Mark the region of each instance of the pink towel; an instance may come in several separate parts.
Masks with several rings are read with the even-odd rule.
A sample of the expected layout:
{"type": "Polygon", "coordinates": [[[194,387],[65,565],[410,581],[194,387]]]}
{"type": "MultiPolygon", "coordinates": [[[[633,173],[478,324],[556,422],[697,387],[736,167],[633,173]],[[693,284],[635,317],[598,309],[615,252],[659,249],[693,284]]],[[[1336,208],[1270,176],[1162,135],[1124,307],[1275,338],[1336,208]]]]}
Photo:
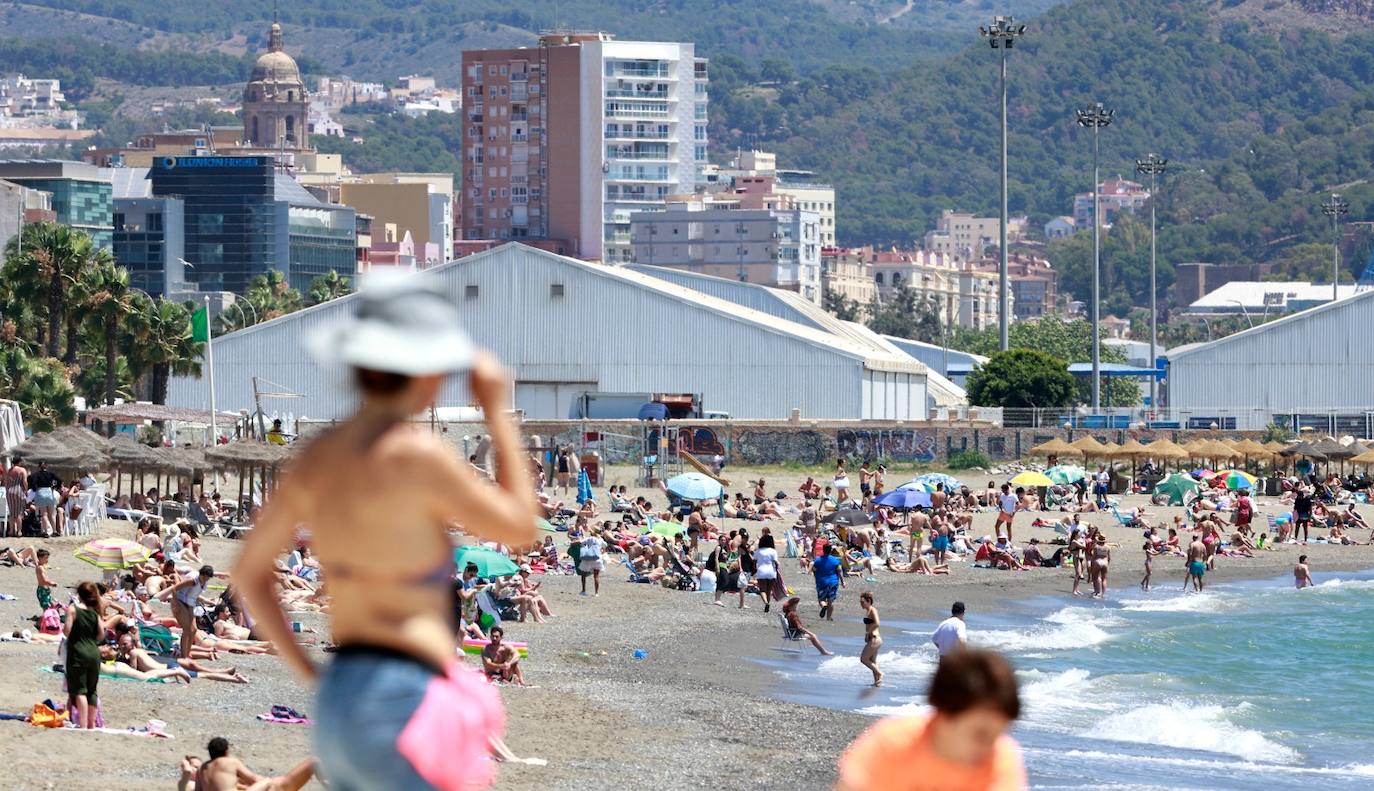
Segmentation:
{"type": "Polygon", "coordinates": [[[480,673],[456,660],[447,665],[445,677],[432,680],[420,705],[399,737],[397,747],[422,777],[441,791],[465,791],[489,787],[495,778],[496,766],[490,754],[490,736],[502,736],[504,729],[504,709],[498,692],[484,681],[480,673]]]}

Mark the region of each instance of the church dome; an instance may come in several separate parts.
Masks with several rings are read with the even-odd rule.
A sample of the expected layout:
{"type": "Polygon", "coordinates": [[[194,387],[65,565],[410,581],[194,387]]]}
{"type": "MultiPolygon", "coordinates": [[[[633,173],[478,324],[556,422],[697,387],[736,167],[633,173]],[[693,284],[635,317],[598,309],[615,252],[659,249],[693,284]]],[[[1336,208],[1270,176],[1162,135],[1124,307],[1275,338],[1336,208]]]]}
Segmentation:
{"type": "Polygon", "coordinates": [[[274,23],[271,29],[269,51],[260,56],[254,64],[249,82],[261,82],[282,84],[287,83],[299,85],[303,83],[297,64],[293,58],[283,51],[281,25],[274,23]]]}

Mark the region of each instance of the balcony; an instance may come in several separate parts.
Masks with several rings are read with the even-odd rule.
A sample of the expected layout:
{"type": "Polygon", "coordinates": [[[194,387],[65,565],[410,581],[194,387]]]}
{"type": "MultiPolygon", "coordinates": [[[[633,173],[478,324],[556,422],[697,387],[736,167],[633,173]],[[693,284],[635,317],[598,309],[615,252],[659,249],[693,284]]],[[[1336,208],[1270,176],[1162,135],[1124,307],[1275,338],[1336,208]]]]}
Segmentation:
{"type": "Polygon", "coordinates": [[[608,129],[604,137],[609,140],[666,140],[671,138],[670,132],[644,131],[621,128],[617,131],[613,132],[608,129]]]}
{"type": "Polygon", "coordinates": [[[675,79],[669,70],[668,65],[664,63],[637,65],[622,64],[608,64],[605,70],[606,77],[654,78],[669,79],[675,79]]]}
{"type": "Polygon", "coordinates": [[[526,82],[528,79],[528,72],[522,72],[510,72],[509,78],[511,82],[526,82]]]}
{"type": "Polygon", "coordinates": [[[665,89],[653,91],[643,91],[635,89],[618,89],[608,88],[605,92],[605,98],[612,98],[655,100],[666,101],[670,99],[669,93],[665,86],[665,89]]]}
{"type": "Polygon", "coordinates": [[[528,114],[524,112],[516,113],[512,112],[509,119],[513,122],[523,122],[528,121],[528,114]]]}
{"type": "Polygon", "coordinates": [[[528,135],[523,135],[513,134],[511,137],[511,143],[527,143],[529,139],[528,135]]]}
{"type": "Polygon", "coordinates": [[[638,105],[631,103],[606,102],[604,109],[604,113],[607,118],[669,118],[669,108],[665,105],[638,105]]]}

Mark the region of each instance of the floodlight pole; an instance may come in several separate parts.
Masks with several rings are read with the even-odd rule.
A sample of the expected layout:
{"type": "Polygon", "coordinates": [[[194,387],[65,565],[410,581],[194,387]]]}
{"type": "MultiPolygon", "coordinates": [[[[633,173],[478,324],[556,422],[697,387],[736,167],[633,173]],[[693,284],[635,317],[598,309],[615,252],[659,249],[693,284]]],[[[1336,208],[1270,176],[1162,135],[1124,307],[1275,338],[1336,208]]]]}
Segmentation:
{"type": "Polygon", "coordinates": [[[1111,123],[1115,111],[1106,108],[1099,102],[1091,107],[1077,111],[1077,122],[1082,126],[1093,130],[1093,177],[1092,186],[1093,208],[1092,214],[1094,259],[1092,278],[1092,294],[1090,318],[1091,325],[1092,373],[1092,407],[1095,412],[1100,409],[1100,234],[1101,227],[1100,212],[1099,163],[1099,130],[1111,123]]]}
{"type": "MultiPolygon", "coordinates": [[[[1150,153],[1144,160],[1137,160],[1137,173],[1150,175],[1151,236],[1150,295],[1150,367],[1153,371],[1157,365],[1157,290],[1156,233],[1157,177],[1165,172],[1168,161],[1150,153]]],[[[1158,377],[1152,374],[1150,384],[1151,409],[1158,411],[1158,377]]]]}
{"type": "Polygon", "coordinates": [[[1009,348],[1010,297],[1009,290],[1008,225],[1009,221],[1008,196],[1008,124],[1007,53],[1013,46],[1016,39],[1024,34],[1025,25],[1017,25],[1012,16],[996,16],[991,26],[979,28],[980,35],[988,39],[992,48],[1000,51],[1001,122],[1000,175],[999,269],[999,349],[1004,351],[1009,348]]]}
{"type": "Polygon", "coordinates": [[[1340,240],[1338,224],[1340,216],[1347,214],[1349,210],[1349,202],[1334,192],[1329,200],[1322,202],[1321,207],[1322,213],[1332,218],[1333,238],[1333,302],[1338,299],[1339,268],[1339,244],[1340,240]]]}

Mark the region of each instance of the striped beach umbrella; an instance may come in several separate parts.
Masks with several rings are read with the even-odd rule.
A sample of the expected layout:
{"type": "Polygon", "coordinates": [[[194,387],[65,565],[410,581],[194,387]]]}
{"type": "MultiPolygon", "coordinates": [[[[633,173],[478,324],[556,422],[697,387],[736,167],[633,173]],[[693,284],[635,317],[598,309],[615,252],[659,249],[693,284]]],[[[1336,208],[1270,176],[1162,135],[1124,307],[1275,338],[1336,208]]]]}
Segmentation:
{"type": "Polygon", "coordinates": [[[1238,490],[1243,489],[1254,490],[1256,485],[1256,478],[1249,474],[1239,470],[1232,469],[1220,472],[1216,477],[1222,478],[1229,490],[1238,490]]]}
{"type": "Polygon", "coordinates": [[[1056,465],[1045,470],[1045,475],[1056,484],[1070,484],[1080,480],[1086,479],[1087,473],[1082,467],[1074,465],[1056,465]]]}
{"type": "Polygon", "coordinates": [[[126,569],[145,561],[153,554],[150,548],[126,539],[102,538],[89,541],[73,553],[76,558],[102,569],[126,569]]]}

